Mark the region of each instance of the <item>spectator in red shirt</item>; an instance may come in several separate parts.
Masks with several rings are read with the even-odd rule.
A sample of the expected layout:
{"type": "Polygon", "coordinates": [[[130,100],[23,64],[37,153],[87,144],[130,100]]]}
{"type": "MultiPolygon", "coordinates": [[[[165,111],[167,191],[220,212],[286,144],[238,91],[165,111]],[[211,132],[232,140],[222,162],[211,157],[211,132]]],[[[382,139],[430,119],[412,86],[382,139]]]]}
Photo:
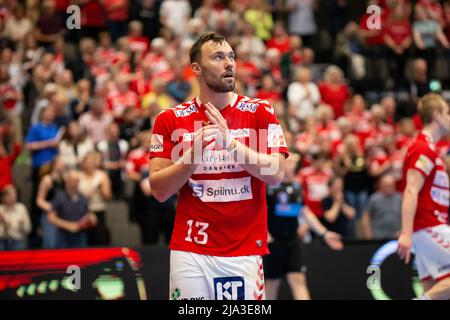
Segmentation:
{"type": "Polygon", "coordinates": [[[394,80],[396,90],[400,87],[405,85],[405,69],[406,61],[409,55],[409,49],[412,44],[412,29],[404,10],[404,9],[399,2],[392,10],[384,26],[384,41],[387,48],[388,59],[389,63],[390,75],[394,80]]]}
{"type": "Polygon", "coordinates": [[[275,82],[271,74],[267,74],[262,77],[261,82],[261,88],[257,91],[256,96],[257,98],[269,101],[271,105],[272,105],[280,101],[281,101],[282,97],[280,90],[276,87],[275,82]]]}
{"type": "Polygon", "coordinates": [[[283,55],[289,52],[290,48],[290,37],[285,28],[283,22],[279,21],[275,23],[272,39],[271,37],[267,42],[267,48],[277,48],[283,55]]]}
{"type": "Polygon", "coordinates": [[[299,173],[298,178],[303,188],[304,210],[308,210],[315,214],[318,218],[322,218],[324,214],[324,210],[322,206],[322,200],[326,198],[329,194],[329,182],[334,175],[333,169],[325,165],[326,157],[319,148],[312,148],[310,151],[312,161],[311,166],[301,169],[299,173]]]}
{"type": "Polygon", "coordinates": [[[101,0],[103,4],[104,8],[106,12],[107,25],[108,29],[112,36],[114,43],[117,39],[126,34],[128,18],[129,0],[101,0]]]}
{"type": "Polygon", "coordinates": [[[343,72],[339,67],[335,66],[330,66],[325,70],[323,82],[319,84],[319,88],[320,94],[322,98],[322,102],[328,104],[332,107],[334,112],[335,118],[339,118],[339,117],[344,115],[344,105],[347,100],[350,96],[348,85],[344,81],[344,76],[343,72]]]}
{"type": "Polygon", "coordinates": [[[136,63],[142,60],[142,59],[150,49],[150,43],[147,37],[142,35],[143,31],[143,26],[140,21],[134,20],[129,23],[128,28],[129,32],[128,37],[129,50],[134,54],[134,58],[136,63]]]}
{"type": "Polygon", "coordinates": [[[79,2],[81,14],[81,37],[89,37],[93,38],[97,40],[100,33],[105,27],[106,23],[105,13],[99,0],[80,0],[79,2]]]}
{"type": "Polygon", "coordinates": [[[137,94],[129,89],[130,79],[128,75],[123,74],[119,74],[116,78],[114,83],[115,87],[109,94],[107,100],[109,109],[116,120],[120,121],[122,117],[123,111],[128,107],[139,107],[139,98],[137,94]]]}
{"type": "Polygon", "coordinates": [[[21,151],[21,147],[16,134],[17,130],[10,128],[10,136],[13,143],[12,152],[7,152],[7,146],[4,145],[2,140],[0,138],[0,192],[8,185],[14,185],[13,176],[12,171],[14,163],[16,159],[19,155],[21,151]]]}
{"type": "Polygon", "coordinates": [[[22,123],[19,111],[16,104],[22,100],[22,96],[21,92],[14,87],[11,82],[9,73],[8,66],[3,63],[0,67],[0,108],[3,108],[4,112],[6,113],[12,124],[17,130],[18,138],[20,142],[22,139],[22,123]]]}

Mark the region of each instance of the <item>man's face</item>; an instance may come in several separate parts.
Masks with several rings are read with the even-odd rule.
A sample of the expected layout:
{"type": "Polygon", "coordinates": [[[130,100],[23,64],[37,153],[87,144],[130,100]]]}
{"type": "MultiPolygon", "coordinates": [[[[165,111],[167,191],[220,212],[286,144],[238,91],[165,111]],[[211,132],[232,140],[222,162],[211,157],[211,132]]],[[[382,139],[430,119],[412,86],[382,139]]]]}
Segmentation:
{"type": "Polygon", "coordinates": [[[231,47],[227,42],[217,43],[209,41],[202,46],[201,62],[199,64],[201,69],[201,73],[208,87],[213,91],[222,93],[225,92],[233,91],[235,87],[235,72],[236,68],[235,55],[231,47]]]}
{"type": "Polygon", "coordinates": [[[450,133],[450,110],[449,106],[445,101],[444,105],[444,109],[443,107],[442,113],[438,113],[437,117],[436,115],[436,120],[441,131],[443,135],[444,136],[450,133]]]}

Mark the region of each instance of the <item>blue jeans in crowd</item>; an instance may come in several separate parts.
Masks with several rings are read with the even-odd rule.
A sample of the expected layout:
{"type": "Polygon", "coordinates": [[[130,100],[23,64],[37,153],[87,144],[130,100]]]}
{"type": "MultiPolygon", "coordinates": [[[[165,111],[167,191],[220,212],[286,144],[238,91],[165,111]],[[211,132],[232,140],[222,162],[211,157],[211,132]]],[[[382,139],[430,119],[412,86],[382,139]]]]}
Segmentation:
{"type": "Polygon", "coordinates": [[[88,242],[87,233],[86,231],[82,231],[78,233],[74,234],[70,233],[69,232],[62,229],[57,229],[56,246],[56,248],[84,248],[88,246],[88,242]]]}
{"type": "Polygon", "coordinates": [[[354,219],[349,221],[348,226],[349,230],[348,235],[350,239],[355,238],[355,226],[356,222],[360,219],[363,213],[368,197],[368,191],[345,191],[345,198],[349,205],[355,209],[356,213],[354,219]]]}
{"type": "Polygon", "coordinates": [[[48,219],[48,216],[46,212],[42,212],[40,220],[40,222],[42,230],[42,247],[45,249],[53,249],[57,247],[57,227],[51,223],[48,219]]]}
{"type": "Polygon", "coordinates": [[[22,250],[26,249],[26,245],[25,241],[12,239],[10,238],[4,238],[0,239],[0,251],[13,250],[22,250]]]}

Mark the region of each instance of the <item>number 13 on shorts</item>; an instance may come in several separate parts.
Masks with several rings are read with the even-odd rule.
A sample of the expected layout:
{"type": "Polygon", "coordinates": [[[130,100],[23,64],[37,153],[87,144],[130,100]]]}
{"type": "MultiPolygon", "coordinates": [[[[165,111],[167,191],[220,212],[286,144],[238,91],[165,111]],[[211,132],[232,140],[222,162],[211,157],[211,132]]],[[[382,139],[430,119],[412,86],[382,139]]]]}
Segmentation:
{"type": "Polygon", "coordinates": [[[185,223],[187,223],[188,227],[187,235],[185,239],[185,241],[192,242],[203,245],[207,243],[208,239],[208,234],[204,231],[209,227],[209,223],[201,222],[199,221],[189,220],[185,223]],[[193,225],[197,231],[197,236],[192,237],[193,225]]]}

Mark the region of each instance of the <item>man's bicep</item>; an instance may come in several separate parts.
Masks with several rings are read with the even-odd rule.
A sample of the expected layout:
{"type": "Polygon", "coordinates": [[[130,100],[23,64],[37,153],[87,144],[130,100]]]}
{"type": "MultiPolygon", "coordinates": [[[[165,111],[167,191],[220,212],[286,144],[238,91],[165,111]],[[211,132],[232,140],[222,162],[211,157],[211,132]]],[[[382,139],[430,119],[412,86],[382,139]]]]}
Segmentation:
{"type": "Polygon", "coordinates": [[[410,169],[409,169],[407,173],[406,190],[408,190],[419,193],[422,188],[424,184],[425,180],[424,174],[420,171],[416,169],[412,168],[410,169]]]}

